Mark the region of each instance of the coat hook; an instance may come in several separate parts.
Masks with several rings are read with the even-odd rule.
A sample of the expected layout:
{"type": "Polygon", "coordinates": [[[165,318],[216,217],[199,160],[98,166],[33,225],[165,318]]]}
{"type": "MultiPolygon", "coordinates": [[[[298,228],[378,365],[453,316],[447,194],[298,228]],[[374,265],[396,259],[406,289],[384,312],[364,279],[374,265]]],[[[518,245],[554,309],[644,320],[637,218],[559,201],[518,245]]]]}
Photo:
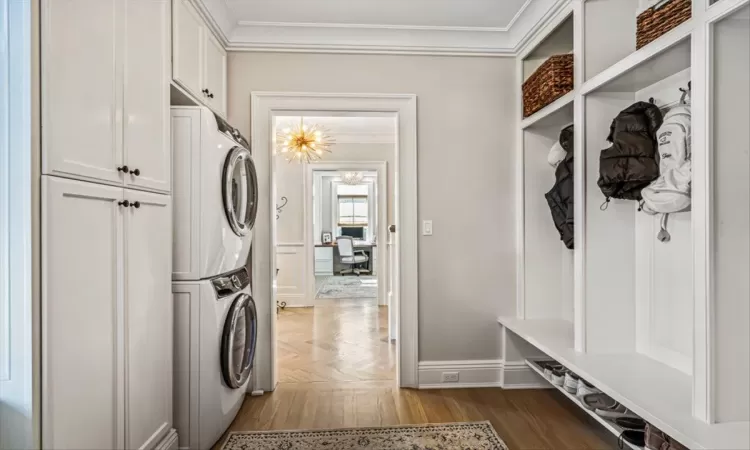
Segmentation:
{"type": "Polygon", "coordinates": [[[655,102],[654,97],[650,97],[649,99],[649,103],[654,104],[655,104],[655,102]]]}
{"type": "Polygon", "coordinates": [[[280,198],[281,199],[283,203],[281,205],[277,205],[276,208],[277,211],[276,218],[278,220],[282,211],[282,209],[286,206],[288,202],[288,198],[284,196],[280,198]]]}

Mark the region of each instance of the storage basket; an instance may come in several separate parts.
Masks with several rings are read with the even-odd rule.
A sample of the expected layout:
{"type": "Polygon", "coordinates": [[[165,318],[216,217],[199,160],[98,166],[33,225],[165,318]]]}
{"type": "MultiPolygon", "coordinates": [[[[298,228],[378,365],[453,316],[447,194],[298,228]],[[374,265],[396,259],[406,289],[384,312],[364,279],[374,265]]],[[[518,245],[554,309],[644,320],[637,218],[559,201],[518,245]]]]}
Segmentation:
{"type": "Polygon", "coordinates": [[[548,58],[522,85],[524,117],[527,117],[546,106],[567,93],[573,90],[573,54],[566,54],[562,55],[556,55],[548,58]]]}
{"type": "Polygon", "coordinates": [[[637,18],[637,25],[636,48],[639,49],[691,18],[692,9],[691,0],[670,0],[662,5],[649,8],[642,13],[637,18]]]}

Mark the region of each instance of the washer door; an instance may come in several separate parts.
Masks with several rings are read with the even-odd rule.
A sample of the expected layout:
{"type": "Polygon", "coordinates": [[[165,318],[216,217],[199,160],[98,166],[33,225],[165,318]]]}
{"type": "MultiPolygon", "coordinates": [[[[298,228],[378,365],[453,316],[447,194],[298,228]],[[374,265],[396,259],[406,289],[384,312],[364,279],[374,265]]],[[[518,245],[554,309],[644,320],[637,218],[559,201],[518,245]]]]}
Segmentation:
{"type": "Polygon", "coordinates": [[[252,230],[257,213],[258,193],[257,175],[250,151],[242,147],[234,147],[229,153],[224,165],[223,181],[223,196],[225,212],[230,225],[235,234],[239,236],[245,236],[252,230]]]}
{"type": "Polygon", "coordinates": [[[257,334],[257,317],[255,303],[249,295],[241,294],[235,298],[230,308],[224,325],[221,348],[221,367],[224,380],[227,386],[233,389],[240,388],[249,378],[253,365],[257,334]]]}

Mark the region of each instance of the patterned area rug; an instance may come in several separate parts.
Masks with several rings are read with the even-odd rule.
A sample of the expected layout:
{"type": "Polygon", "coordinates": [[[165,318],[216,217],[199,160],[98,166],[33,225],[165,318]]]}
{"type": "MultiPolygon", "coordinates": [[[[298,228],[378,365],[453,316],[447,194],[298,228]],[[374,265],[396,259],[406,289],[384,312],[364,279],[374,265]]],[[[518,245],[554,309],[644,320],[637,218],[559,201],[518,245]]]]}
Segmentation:
{"type": "Polygon", "coordinates": [[[377,277],[371,276],[331,276],[324,281],[317,293],[316,298],[341,299],[372,298],[377,298],[378,294],[377,277]]]}
{"type": "Polygon", "coordinates": [[[423,450],[431,449],[450,450],[508,450],[507,446],[498,436],[489,422],[462,423],[372,428],[358,428],[308,431],[231,432],[221,450],[315,450],[319,449],[336,450],[423,450]]]}

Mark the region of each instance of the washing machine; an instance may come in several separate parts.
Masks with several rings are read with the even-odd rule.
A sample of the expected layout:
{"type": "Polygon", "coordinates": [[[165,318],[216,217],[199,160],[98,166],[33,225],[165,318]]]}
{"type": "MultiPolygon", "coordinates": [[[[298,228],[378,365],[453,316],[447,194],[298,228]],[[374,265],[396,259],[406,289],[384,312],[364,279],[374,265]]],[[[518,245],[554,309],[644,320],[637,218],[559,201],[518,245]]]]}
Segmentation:
{"type": "Polygon", "coordinates": [[[205,279],[240,268],[246,264],[252,241],[252,231],[257,211],[257,174],[247,140],[236,129],[206,107],[172,107],[171,114],[173,156],[173,280],[180,281],[205,279]]]}
{"type": "Polygon", "coordinates": [[[195,282],[173,282],[174,315],[174,422],[179,438],[179,448],[192,449],[210,449],[227,429],[237,414],[245,398],[252,375],[253,363],[257,337],[257,318],[255,304],[251,294],[249,274],[244,268],[221,276],[195,282]]]}

